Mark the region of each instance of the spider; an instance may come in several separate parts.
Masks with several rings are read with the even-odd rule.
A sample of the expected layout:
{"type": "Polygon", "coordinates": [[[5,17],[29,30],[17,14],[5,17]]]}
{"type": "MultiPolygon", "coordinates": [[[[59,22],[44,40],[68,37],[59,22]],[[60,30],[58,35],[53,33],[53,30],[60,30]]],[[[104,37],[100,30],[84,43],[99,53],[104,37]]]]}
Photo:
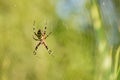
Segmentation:
{"type": "MultiPolygon", "coordinates": [[[[46,23],[43,31],[40,29],[39,28],[37,32],[35,32],[35,28],[33,27],[34,34],[37,38],[36,39],[33,35],[33,39],[36,41],[40,41],[39,42],[36,46],[34,51],[33,52],[35,56],[36,54],[36,52],[39,46],[43,44],[44,46],[47,50],[50,55],[52,51],[50,50],[49,49],[45,41],[48,36],[49,38],[49,35],[53,32],[51,32],[48,34],[46,34],[46,32],[47,26],[46,28],[47,23],[46,23]]],[[[35,22],[34,20],[33,26],[35,26],[35,22]]]]}

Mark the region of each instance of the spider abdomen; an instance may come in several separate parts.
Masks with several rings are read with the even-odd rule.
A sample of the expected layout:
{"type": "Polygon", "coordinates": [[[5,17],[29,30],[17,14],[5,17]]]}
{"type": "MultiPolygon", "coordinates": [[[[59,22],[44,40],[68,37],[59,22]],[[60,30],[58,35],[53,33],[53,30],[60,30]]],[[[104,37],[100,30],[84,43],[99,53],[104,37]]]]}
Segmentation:
{"type": "Polygon", "coordinates": [[[37,33],[37,36],[40,40],[42,35],[40,28],[37,33]]]}

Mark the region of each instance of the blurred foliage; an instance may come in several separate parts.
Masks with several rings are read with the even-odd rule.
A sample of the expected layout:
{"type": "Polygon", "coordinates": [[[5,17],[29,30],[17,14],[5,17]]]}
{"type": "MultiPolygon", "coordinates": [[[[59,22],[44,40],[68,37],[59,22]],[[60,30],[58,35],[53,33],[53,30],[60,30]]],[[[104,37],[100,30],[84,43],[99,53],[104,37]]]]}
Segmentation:
{"type": "MultiPolygon", "coordinates": [[[[114,74],[118,75],[118,80],[120,79],[120,73],[114,70],[114,64],[116,60],[113,60],[117,53],[120,40],[120,25],[119,27],[120,17],[119,15],[120,11],[120,0],[105,0],[107,1],[101,0],[102,1],[96,0],[40,0],[0,0],[0,42],[1,40],[0,49],[0,80],[112,80],[110,76],[114,76],[112,72],[116,72],[114,74]],[[37,56],[33,55],[33,51],[37,43],[37,42],[32,39],[33,31],[33,22],[36,21],[36,29],[43,29],[47,21],[47,31],[48,33],[52,31],[52,35],[47,38],[46,42],[48,46],[54,53],[49,55],[46,49],[41,44],[37,52],[37,56]],[[105,6],[101,7],[101,3],[103,5],[110,5],[111,7],[105,6]],[[105,12],[110,11],[112,12],[105,12]]],[[[119,60],[119,56],[117,56],[118,66],[116,70],[120,71],[119,60]]]]}

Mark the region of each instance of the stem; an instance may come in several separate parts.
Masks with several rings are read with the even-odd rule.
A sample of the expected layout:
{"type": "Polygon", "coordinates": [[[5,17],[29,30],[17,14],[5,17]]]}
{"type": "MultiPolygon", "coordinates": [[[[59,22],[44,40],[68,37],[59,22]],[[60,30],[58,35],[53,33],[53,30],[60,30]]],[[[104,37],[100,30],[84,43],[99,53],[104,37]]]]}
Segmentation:
{"type": "Polygon", "coordinates": [[[115,58],[115,62],[114,75],[114,80],[118,79],[117,78],[118,68],[119,63],[119,59],[120,47],[119,47],[116,54],[115,58]]]}
{"type": "Polygon", "coordinates": [[[120,66],[118,69],[117,75],[117,77],[120,71],[120,66]]]}

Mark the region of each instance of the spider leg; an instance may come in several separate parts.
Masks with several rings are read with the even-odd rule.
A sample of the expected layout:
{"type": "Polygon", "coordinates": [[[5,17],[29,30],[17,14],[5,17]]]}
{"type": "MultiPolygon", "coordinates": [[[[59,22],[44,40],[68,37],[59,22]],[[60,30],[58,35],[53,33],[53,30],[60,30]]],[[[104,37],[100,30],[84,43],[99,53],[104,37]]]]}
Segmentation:
{"type": "Polygon", "coordinates": [[[33,52],[35,56],[36,54],[36,52],[41,43],[40,41],[36,46],[34,51],[33,52]]]}
{"type": "Polygon", "coordinates": [[[44,28],[43,35],[47,34],[46,33],[47,25],[47,21],[44,28]]]}
{"type": "Polygon", "coordinates": [[[34,33],[37,37],[37,33],[35,32],[35,28],[33,28],[34,33]]]}
{"type": "Polygon", "coordinates": [[[33,26],[35,26],[35,20],[33,23],[33,26]]]}
{"type": "Polygon", "coordinates": [[[37,34],[35,30],[35,20],[33,23],[33,30],[35,35],[37,36],[37,34]]]}
{"type": "Polygon", "coordinates": [[[33,31],[35,31],[35,20],[33,23],[33,31]]]}
{"type": "Polygon", "coordinates": [[[51,32],[47,35],[46,36],[44,39],[47,39],[45,38],[49,37],[49,34],[50,36],[52,32],[51,32]]]}
{"type": "Polygon", "coordinates": [[[43,44],[47,50],[50,55],[52,51],[48,49],[48,47],[44,41],[43,44]]]}
{"type": "Polygon", "coordinates": [[[35,41],[39,41],[39,39],[36,39],[33,35],[33,38],[35,41]]]}

